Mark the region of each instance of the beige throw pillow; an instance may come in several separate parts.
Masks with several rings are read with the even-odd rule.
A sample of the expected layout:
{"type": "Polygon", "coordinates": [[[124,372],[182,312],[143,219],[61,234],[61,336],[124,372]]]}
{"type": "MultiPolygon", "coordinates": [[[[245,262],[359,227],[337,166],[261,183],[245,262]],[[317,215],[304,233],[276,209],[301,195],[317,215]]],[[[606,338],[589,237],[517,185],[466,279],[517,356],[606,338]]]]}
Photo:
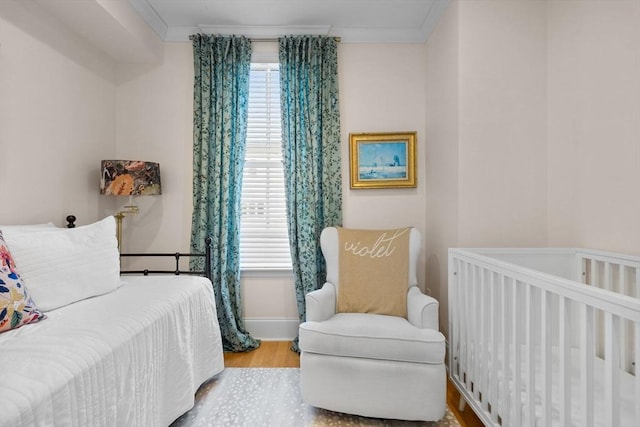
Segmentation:
{"type": "Polygon", "coordinates": [[[406,303],[409,269],[409,245],[410,227],[392,230],[362,230],[338,228],[339,254],[339,282],[337,302],[337,312],[371,313],[407,317],[407,307],[406,303]]]}

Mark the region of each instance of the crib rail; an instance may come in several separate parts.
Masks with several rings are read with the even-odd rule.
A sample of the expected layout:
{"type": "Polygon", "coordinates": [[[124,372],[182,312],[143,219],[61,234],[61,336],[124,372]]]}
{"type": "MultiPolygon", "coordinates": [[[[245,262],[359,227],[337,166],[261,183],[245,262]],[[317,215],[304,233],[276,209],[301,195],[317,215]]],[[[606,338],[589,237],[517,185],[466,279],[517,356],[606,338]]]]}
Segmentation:
{"type": "MultiPolygon", "coordinates": [[[[640,259],[633,257],[613,256],[605,252],[589,250],[577,250],[575,255],[576,275],[581,283],[620,294],[640,298],[640,259]]],[[[634,349],[633,328],[630,322],[622,321],[620,325],[620,355],[622,365],[627,372],[635,373],[637,365],[633,360],[634,349]]],[[[598,351],[602,354],[604,344],[601,340],[597,345],[598,351]]],[[[603,328],[602,319],[598,319],[596,327],[603,328]]]]}
{"type": "Polygon", "coordinates": [[[574,260],[575,281],[559,277],[496,259],[494,251],[451,249],[449,253],[449,370],[451,379],[467,402],[472,406],[485,425],[502,426],[607,426],[640,425],[640,375],[634,375],[640,360],[640,259],[601,252],[567,249],[550,251],[574,260]]]}

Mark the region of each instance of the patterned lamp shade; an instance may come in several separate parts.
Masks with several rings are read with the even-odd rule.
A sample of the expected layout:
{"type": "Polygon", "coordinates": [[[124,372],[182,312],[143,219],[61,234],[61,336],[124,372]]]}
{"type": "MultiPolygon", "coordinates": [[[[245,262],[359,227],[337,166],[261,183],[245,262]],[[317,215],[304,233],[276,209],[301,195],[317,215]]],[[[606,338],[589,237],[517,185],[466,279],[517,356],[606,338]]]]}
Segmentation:
{"type": "Polygon", "coordinates": [[[101,160],[101,179],[100,194],[107,195],[137,196],[140,195],[158,195],[162,194],[161,188],[160,171],[159,164],[152,162],[129,160],[101,160]]]}

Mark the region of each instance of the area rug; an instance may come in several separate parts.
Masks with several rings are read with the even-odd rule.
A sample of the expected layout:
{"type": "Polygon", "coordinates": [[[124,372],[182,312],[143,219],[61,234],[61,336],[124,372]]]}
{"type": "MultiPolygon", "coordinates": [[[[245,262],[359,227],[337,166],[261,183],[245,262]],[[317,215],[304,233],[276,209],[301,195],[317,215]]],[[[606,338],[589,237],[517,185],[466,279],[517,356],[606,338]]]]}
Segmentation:
{"type": "Polygon", "coordinates": [[[302,402],[299,384],[300,370],[296,368],[226,368],[223,372],[205,383],[197,393],[195,406],[173,423],[170,427],[234,427],[238,426],[255,427],[295,427],[318,426],[336,427],[365,426],[448,427],[460,425],[448,408],[444,418],[438,422],[414,422],[368,418],[333,412],[312,407],[302,402]]]}

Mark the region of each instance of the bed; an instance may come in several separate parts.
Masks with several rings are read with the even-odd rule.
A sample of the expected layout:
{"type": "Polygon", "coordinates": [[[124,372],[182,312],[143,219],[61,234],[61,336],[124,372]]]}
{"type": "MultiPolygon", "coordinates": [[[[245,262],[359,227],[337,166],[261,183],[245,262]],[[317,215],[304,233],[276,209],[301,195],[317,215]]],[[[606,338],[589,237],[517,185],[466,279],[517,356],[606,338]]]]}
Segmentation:
{"type": "Polygon", "coordinates": [[[449,377],[461,394],[461,409],[468,403],[486,426],[640,426],[640,375],[636,375],[640,359],[640,258],[607,252],[577,249],[533,249],[449,249],[449,326],[448,349],[449,377]]]}
{"type": "MultiPolygon", "coordinates": [[[[0,333],[0,426],[167,426],[193,406],[195,393],[201,384],[224,369],[223,354],[211,283],[208,278],[194,275],[176,275],[120,276],[114,219],[110,217],[96,223],[70,230],[44,226],[27,230],[0,226],[0,242],[11,252],[20,280],[29,293],[24,314],[10,317],[26,319],[39,313],[41,317],[0,333]]],[[[0,286],[0,296],[9,279],[17,277],[4,262],[3,269],[6,274],[0,286]]]]}

